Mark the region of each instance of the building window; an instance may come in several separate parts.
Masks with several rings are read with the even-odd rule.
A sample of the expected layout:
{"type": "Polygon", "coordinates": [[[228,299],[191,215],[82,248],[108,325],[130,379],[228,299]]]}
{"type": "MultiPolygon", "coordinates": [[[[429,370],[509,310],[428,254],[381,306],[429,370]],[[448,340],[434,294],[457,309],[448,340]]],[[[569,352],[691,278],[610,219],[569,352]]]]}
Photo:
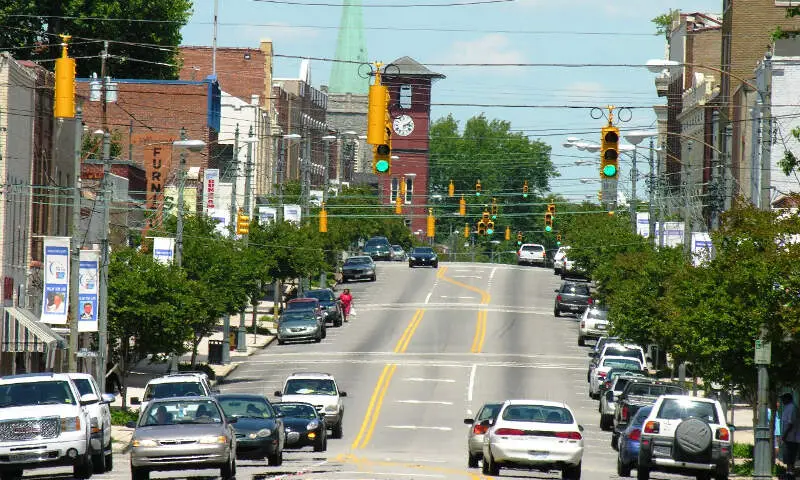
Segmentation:
{"type": "Polygon", "coordinates": [[[390,203],[392,203],[396,202],[396,198],[398,194],[399,188],[399,178],[394,176],[391,180],[390,193],[390,203]]]}
{"type": "Polygon", "coordinates": [[[414,178],[405,178],[406,187],[405,191],[404,204],[412,204],[413,194],[414,178]]]}
{"type": "Polygon", "coordinates": [[[399,101],[401,109],[410,109],[412,104],[412,85],[405,84],[400,86],[400,94],[399,101]]]}

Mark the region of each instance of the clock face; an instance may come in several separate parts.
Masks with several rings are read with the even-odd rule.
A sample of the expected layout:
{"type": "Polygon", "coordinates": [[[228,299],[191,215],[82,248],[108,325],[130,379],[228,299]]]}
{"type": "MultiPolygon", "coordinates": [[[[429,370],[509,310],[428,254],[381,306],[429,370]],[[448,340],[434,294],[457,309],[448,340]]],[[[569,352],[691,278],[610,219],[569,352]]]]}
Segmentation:
{"type": "Polygon", "coordinates": [[[414,123],[412,118],[408,115],[403,114],[394,119],[393,124],[393,128],[396,133],[401,136],[406,136],[410,135],[413,131],[414,127],[414,123]]]}

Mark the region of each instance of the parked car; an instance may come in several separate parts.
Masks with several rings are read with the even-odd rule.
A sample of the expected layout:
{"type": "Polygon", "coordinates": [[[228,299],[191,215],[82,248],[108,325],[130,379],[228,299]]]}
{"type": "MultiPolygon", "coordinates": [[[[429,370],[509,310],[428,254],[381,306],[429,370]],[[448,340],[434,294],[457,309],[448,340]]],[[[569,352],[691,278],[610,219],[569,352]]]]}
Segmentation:
{"type": "Polygon", "coordinates": [[[545,247],[539,244],[522,244],[517,252],[517,265],[536,265],[544,267],[547,259],[545,247]]]}
{"type": "Polygon", "coordinates": [[[606,356],[617,356],[637,358],[644,367],[649,358],[645,356],[643,349],[637,345],[620,343],[618,338],[614,341],[604,341],[601,348],[593,350],[587,354],[592,359],[589,364],[587,379],[590,383],[595,370],[601,359],[606,356]]]}
{"type": "Polygon", "coordinates": [[[115,401],[114,394],[103,393],[92,375],[87,373],[66,373],[76,386],[80,395],[95,395],[100,401],[86,405],[90,418],[91,424],[91,438],[92,460],[94,473],[104,473],[113,469],[113,462],[111,428],[111,417],[109,405],[115,401]]]}
{"type": "Polygon", "coordinates": [[[585,339],[598,339],[607,333],[609,328],[608,311],[597,307],[594,307],[585,309],[578,326],[578,346],[585,346],[585,339]]]}
{"type": "Polygon", "coordinates": [[[283,345],[288,341],[312,341],[318,343],[322,341],[324,335],[322,326],[320,321],[314,312],[310,311],[297,311],[282,314],[279,318],[277,328],[277,340],[279,345],[283,345]]]}
{"type": "Polygon", "coordinates": [[[327,450],[327,430],[324,420],[324,413],[317,411],[313,404],[302,402],[276,402],[272,404],[276,411],[283,416],[283,420],[286,433],[285,449],[297,449],[312,445],[315,452],[323,452],[327,450]]]}
{"type": "Polygon", "coordinates": [[[287,302],[283,313],[288,314],[296,312],[312,312],[315,316],[320,326],[322,334],[322,338],[326,338],[327,334],[326,323],[324,313],[320,302],[317,298],[302,297],[293,299],[287,302]]]}
{"type": "Polygon", "coordinates": [[[554,255],[553,260],[554,274],[560,275],[563,267],[567,252],[571,248],[568,246],[563,246],[558,248],[558,249],[554,255]]]}
{"type": "Polygon", "coordinates": [[[639,372],[644,372],[644,365],[636,358],[621,356],[603,356],[600,361],[593,371],[589,385],[589,394],[591,398],[599,399],[600,393],[600,385],[604,383],[609,370],[613,368],[624,369],[639,372]]]}
{"type": "Polygon", "coordinates": [[[235,394],[220,394],[216,398],[225,415],[229,419],[237,419],[233,424],[236,437],[236,452],[237,458],[266,458],[270,466],[278,466],[282,464],[285,441],[285,433],[282,415],[276,413],[269,401],[263,395],[253,394],[237,393],[235,394]]]}
{"type": "Polygon", "coordinates": [[[310,403],[320,412],[324,414],[324,421],[327,427],[331,429],[333,438],[342,438],[342,430],[344,410],[343,398],[347,396],[346,392],[340,391],[336,382],[332,375],[325,373],[302,372],[292,374],[286,379],[282,391],[277,391],[273,394],[286,402],[303,402],[310,403]]]}
{"type": "Polygon", "coordinates": [[[374,262],[370,256],[354,256],[346,259],[342,267],[342,279],[343,283],[354,280],[367,279],[371,281],[376,281],[376,267],[374,262]]]}
{"type": "Polygon", "coordinates": [[[650,413],[653,406],[646,406],[639,410],[625,429],[620,433],[617,445],[618,454],[617,463],[617,474],[621,477],[626,477],[630,476],[632,468],[637,467],[640,447],[641,431],[645,419],[650,413]]]}
{"type": "Polygon", "coordinates": [[[589,276],[583,269],[578,266],[574,260],[571,260],[568,256],[564,256],[563,263],[560,273],[561,279],[577,279],[588,280],[589,276]]]}
{"type": "Polygon", "coordinates": [[[343,316],[340,303],[332,289],[327,288],[310,290],[305,292],[305,297],[312,298],[316,298],[319,302],[325,322],[329,322],[335,327],[341,326],[343,321],[343,316]]]}
{"type": "Polygon", "coordinates": [[[140,415],[147,407],[150,401],[161,398],[180,397],[192,395],[201,396],[210,396],[220,391],[211,388],[207,374],[200,372],[179,372],[152,379],[147,384],[142,398],[135,397],[131,397],[131,404],[140,406],[140,415]]]}
{"type": "Polygon", "coordinates": [[[555,298],[554,311],[554,316],[560,317],[562,313],[582,314],[587,308],[593,305],[589,285],[581,282],[574,282],[564,281],[559,288],[554,290],[557,294],[555,298]]]}
{"type": "Polygon", "coordinates": [[[238,419],[226,417],[215,398],[204,396],[190,396],[192,397],[161,398],[151,401],[137,422],[128,422],[127,427],[135,429],[131,438],[130,464],[132,480],[149,480],[150,471],[196,469],[219,469],[223,480],[233,479],[236,472],[236,451],[237,441],[233,425],[238,419]]]}
{"type": "Polygon", "coordinates": [[[688,392],[679,386],[653,379],[637,379],[629,382],[617,397],[617,407],[614,413],[613,422],[612,446],[616,445],[620,432],[626,429],[630,421],[641,408],[653,405],[660,396],[664,394],[677,395],[686,395],[688,392]]]}
{"type": "Polygon", "coordinates": [[[391,259],[394,261],[405,261],[407,258],[407,254],[403,247],[399,245],[391,245],[391,259]]]}
{"type": "Polygon", "coordinates": [[[363,249],[363,254],[369,256],[374,260],[383,260],[387,261],[391,260],[391,245],[386,237],[371,237],[366,243],[363,249]]]}
{"type": "Polygon", "coordinates": [[[613,429],[613,419],[617,404],[618,397],[629,382],[637,379],[646,378],[643,372],[632,371],[625,369],[612,368],[607,374],[604,385],[601,385],[599,406],[600,418],[600,428],[605,431],[613,429]]]}
{"type": "Polygon", "coordinates": [[[490,426],[484,438],[482,472],[486,475],[498,476],[501,468],[535,470],[546,472],[552,470],[561,470],[562,479],[577,480],[581,477],[582,456],[584,448],[582,431],[583,427],[577,424],[574,414],[566,404],[557,402],[538,400],[507,400],[503,405],[495,421],[485,420],[483,424],[490,426]]]}
{"type": "Polygon", "coordinates": [[[477,468],[483,455],[483,446],[485,434],[489,427],[482,422],[487,420],[494,421],[503,404],[501,403],[487,403],[482,406],[473,418],[465,418],[464,423],[471,426],[467,437],[468,465],[469,468],[477,468]]]}
{"type": "Polygon", "coordinates": [[[0,420],[2,440],[0,444],[0,462],[3,478],[21,478],[25,470],[61,466],[72,466],[74,478],[89,479],[93,473],[91,438],[91,419],[88,407],[102,400],[94,394],[82,395],[68,375],[56,373],[42,373],[5,376],[0,379],[0,420]]]}
{"type": "Polygon", "coordinates": [[[415,247],[410,251],[408,258],[408,264],[410,269],[416,266],[430,266],[434,268],[438,268],[438,258],[435,251],[430,247],[415,247]]]}
{"type": "Polygon", "coordinates": [[[637,479],[648,480],[650,472],[657,471],[683,474],[701,478],[713,475],[716,480],[728,480],[731,454],[730,432],[720,403],[714,399],[680,395],[662,395],[656,401],[650,413],[644,420],[641,436],[637,470],[637,479]]]}

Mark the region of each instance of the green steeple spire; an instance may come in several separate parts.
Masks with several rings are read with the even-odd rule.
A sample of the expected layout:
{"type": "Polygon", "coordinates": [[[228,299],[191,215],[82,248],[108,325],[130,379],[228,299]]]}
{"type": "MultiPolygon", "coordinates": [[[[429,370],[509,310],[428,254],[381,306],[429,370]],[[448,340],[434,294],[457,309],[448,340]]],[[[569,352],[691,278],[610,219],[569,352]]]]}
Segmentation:
{"type": "MultiPolygon", "coordinates": [[[[329,93],[349,93],[366,95],[368,93],[369,79],[359,76],[359,63],[343,63],[338,61],[345,61],[367,63],[367,53],[363,27],[362,0],[350,0],[344,4],[340,24],[335,55],[336,62],[332,66],[329,88],[329,93]]],[[[367,70],[362,66],[362,70],[367,70]]]]}

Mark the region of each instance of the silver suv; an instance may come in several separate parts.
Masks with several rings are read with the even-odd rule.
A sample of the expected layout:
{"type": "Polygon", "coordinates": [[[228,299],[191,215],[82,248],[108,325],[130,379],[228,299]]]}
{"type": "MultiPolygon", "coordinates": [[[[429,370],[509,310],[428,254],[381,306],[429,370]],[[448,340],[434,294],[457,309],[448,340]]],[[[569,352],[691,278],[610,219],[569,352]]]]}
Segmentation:
{"type": "Polygon", "coordinates": [[[140,414],[146,409],[148,402],[154,399],[161,398],[192,396],[211,396],[219,391],[211,388],[207,375],[201,372],[181,372],[163,376],[150,380],[146,386],[142,400],[135,396],[131,398],[131,405],[140,405],[140,414]]]}
{"type": "Polygon", "coordinates": [[[282,391],[275,391],[274,396],[281,398],[283,402],[305,402],[313,405],[318,412],[324,415],[325,424],[332,432],[331,438],[342,438],[342,429],[344,409],[343,398],[347,396],[346,392],[340,390],[333,376],[327,373],[302,372],[292,374],[286,379],[282,391]]]}

